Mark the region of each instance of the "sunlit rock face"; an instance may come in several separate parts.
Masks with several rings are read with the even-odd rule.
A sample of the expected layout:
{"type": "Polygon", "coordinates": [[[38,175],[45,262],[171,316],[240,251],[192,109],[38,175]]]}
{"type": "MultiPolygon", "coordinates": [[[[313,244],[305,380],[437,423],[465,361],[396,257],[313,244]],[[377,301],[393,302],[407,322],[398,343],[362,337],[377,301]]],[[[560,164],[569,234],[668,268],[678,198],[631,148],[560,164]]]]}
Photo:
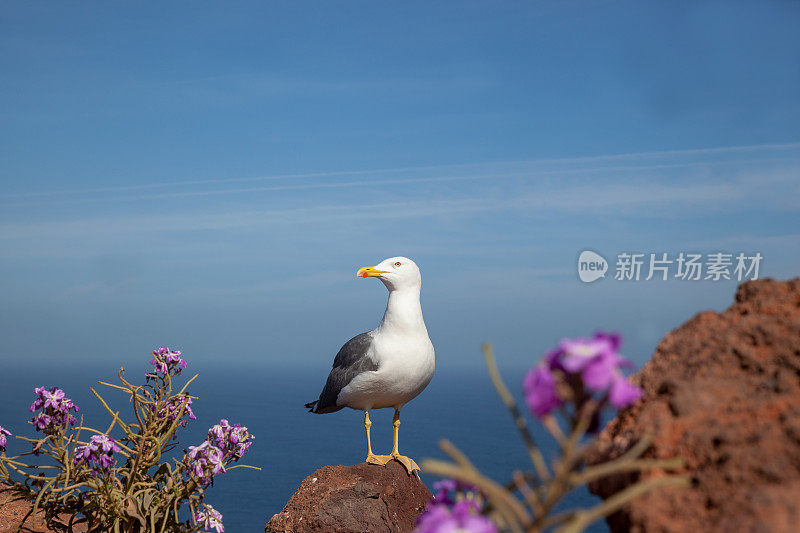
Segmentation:
{"type": "MultiPolygon", "coordinates": [[[[618,456],[649,431],[655,435],[654,445],[645,456],[660,458],[683,456],[693,485],[688,489],[662,488],[640,497],[608,520],[612,531],[795,531],[800,521],[800,389],[800,277],[789,281],[760,280],[744,283],[738,289],[735,303],[723,313],[703,311],[669,334],[660,343],[653,357],[632,380],[646,391],[642,401],[613,420],[602,433],[590,461],[596,463],[618,456]]],[[[630,477],[621,476],[593,483],[591,490],[605,499],[633,481],[630,477]]]]}
{"type": "Polygon", "coordinates": [[[368,532],[386,531],[391,532],[411,532],[414,528],[414,522],[433,496],[417,476],[409,475],[400,463],[392,461],[384,466],[364,463],[351,466],[336,465],[323,467],[306,477],[282,511],[271,518],[264,530],[268,533],[293,533],[316,532],[323,533],[368,532]]]}
{"type": "MultiPolygon", "coordinates": [[[[27,516],[31,509],[32,502],[17,498],[17,495],[10,490],[8,485],[0,484],[0,503],[4,503],[0,511],[0,533],[17,533],[21,524],[25,520],[23,532],[28,533],[50,533],[66,531],[66,526],[69,522],[69,516],[65,514],[54,518],[53,527],[47,527],[45,513],[40,510],[33,516],[27,516]]],[[[78,524],[73,527],[74,533],[86,533],[87,529],[86,524],[78,524]]]]}

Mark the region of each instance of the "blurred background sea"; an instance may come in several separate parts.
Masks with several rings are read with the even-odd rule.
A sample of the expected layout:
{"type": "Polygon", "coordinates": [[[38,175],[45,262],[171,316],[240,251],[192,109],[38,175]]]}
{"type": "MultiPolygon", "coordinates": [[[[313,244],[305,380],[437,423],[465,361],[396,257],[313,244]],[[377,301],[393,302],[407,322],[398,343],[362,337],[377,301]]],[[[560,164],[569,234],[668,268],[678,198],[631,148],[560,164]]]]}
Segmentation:
{"type": "MultiPolygon", "coordinates": [[[[207,493],[207,502],[222,512],[228,533],[262,531],[270,516],[280,511],[305,477],[324,465],[361,463],[366,455],[362,412],[348,409],[328,415],[313,415],[304,409],[302,404],[317,397],[329,370],[330,360],[308,368],[253,363],[243,364],[227,353],[212,363],[193,364],[188,353],[189,367],[182,379],[199,372],[189,391],[200,398],[192,404],[197,418],[178,434],[182,449],[202,442],[207,428],[224,418],[247,426],[257,439],[241,463],[261,467],[261,471],[238,469],[219,476],[207,493]]],[[[400,452],[419,460],[428,457],[445,458],[437,443],[445,437],[462,449],[484,473],[501,482],[508,481],[514,469],[529,469],[530,461],[509,415],[493,388],[487,374],[479,368],[453,369],[440,367],[428,388],[401,411],[400,452]]],[[[80,407],[87,426],[105,429],[110,419],[88,388],[94,387],[113,408],[132,415],[125,393],[96,385],[97,379],[112,382],[118,368],[112,361],[89,365],[65,361],[44,365],[18,363],[4,369],[0,381],[0,423],[17,435],[34,436],[27,409],[34,398],[34,386],[60,386],[80,407]]],[[[373,447],[377,453],[388,453],[391,447],[391,409],[371,411],[373,447]]],[[[518,393],[526,369],[522,367],[501,368],[509,388],[518,393]]],[[[149,369],[147,353],[138,361],[127,361],[126,377],[134,382],[149,369]]],[[[587,507],[601,501],[583,489],[570,496],[565,505],[587,507]]],[[[549,458],[556,452],[545,431],[532,419],[531,428],[549,458]]],[[[27,450],[25,443],[11,439],[8,454],[27,450]]],[[[431,488],[437,478],[423,473],[422,480],[431,488]]],[[[608,531],[603,522],[594,525],[590,531],[608,531]]]]}

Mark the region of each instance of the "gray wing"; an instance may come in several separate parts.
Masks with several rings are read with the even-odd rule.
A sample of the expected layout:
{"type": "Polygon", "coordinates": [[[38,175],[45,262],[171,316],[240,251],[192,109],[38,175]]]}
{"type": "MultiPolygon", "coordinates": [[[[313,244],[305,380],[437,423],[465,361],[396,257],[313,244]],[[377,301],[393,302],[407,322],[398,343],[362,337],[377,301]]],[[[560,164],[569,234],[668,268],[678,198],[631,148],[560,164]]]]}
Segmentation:
{"type": "Polygon", "coordinates": [[[336,355],[333,366],[318,400],[304,405],[312,412],[321,414],[340,410],[344,406],[337,406],[337,398],[341,390],[350,383],[355,376],[364,372],[378,370],[378,365],[367,354],[373,339],[371,333],[362,333],[346,342],[336,355]]]}

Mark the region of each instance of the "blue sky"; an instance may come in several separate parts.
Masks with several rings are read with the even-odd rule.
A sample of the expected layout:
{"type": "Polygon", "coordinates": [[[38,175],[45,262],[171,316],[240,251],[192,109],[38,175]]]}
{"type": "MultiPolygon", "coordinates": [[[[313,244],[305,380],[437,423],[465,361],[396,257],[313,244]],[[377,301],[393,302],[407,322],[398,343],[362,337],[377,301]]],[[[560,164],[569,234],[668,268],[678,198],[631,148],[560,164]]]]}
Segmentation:
{"type": "Polygon", "coordinates": [[[377,325],[386,294],[375,280],[356,280],[355,269],[394,255],[412,256],[423,268],[423,309],[442,367],[480,364],[479,342],[492,339],[506,364],[528,364],[562,336],[585,334],[599,327],[619,330],[627,337],[626,353],[641,364],[664,334],[703,308],[724,309],[732,301],[736,282],[579,282],[574,269],[578,252],[589,247],[611,258],[619,252],[761,252],[763,276],[787,278],[800,274],[800,8],[794,2],[632,2],[248,3],[176,2],[129,5],[88,2],[77,4],[6,3],[0,11],[0,286],[0,359],[125,362],[159,344],[178,346],[197,359],[298,364],[324,369],[347,338],[377,325]]]}

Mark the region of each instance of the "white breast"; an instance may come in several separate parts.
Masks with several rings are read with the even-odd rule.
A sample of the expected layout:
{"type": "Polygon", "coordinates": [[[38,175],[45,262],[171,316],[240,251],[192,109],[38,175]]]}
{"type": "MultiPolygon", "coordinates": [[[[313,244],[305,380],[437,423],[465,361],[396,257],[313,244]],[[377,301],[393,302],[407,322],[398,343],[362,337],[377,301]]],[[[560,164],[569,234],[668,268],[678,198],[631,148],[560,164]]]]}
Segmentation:
{"type": "Polygon", "coordinates": [[[432,379],[435,366],[435,359],[433,346],[426,332],[422,335],[412,335],[389,331],[381,331],[379,327],[374,333],[375,337],[369,355],[378,365],[378,370],[364,373],[357,376],[340,392],[337,403],[357,409],[375,409],[389,407],[394,407],[398,409],[421,393],[432,379]]]}
{"type": "Polygon", "coordinates": [[[398,409],[421,393],[432,379],[435,364],[434,351],[423,319],[420,301],[421,286],[418,277],[412,284],[400,287],[393,284],[386,284],[390,291],[387,307],[380,325],[371,332],[373,340],[367,354],[378,366],[377,370],[364,372],[354,377],[350,383],[341,390],[337,398],[337,404],[363,410],[391,407],[398,409]]]}

